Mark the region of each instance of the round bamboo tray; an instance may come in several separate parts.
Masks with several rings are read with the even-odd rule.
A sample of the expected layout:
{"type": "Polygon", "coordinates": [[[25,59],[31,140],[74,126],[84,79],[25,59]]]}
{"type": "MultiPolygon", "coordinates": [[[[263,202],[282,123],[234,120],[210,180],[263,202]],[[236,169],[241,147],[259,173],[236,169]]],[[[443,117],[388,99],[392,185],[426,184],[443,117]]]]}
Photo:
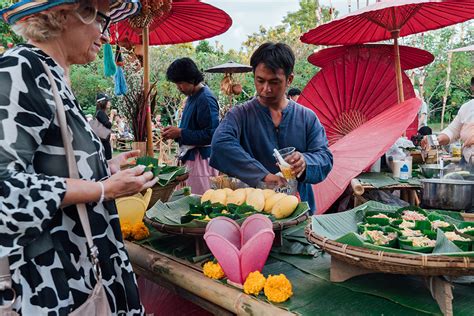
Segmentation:
{"type": "MultiPolygon", "coordinates": [[[[152,226],[158,230],[165,233],[181,235],[198,236],[203,236],[205,233],[205,227],[183,227],[164,224],[156,221],[152,220],[145,216],[144,218],[144,222],[152,226]]],[[[297,225],[307,220],[309,216],[307,211],[296,218],[285,222],[273,222],[273,231],[280,231],[286,228],[292,227],[297,225]]]]}
{"type": "Polygon", "coordinates": [[[474,259],[467,257],[457,257],[428,255],[424,254],[416,255],[379,251],[343,244],[319,235],[312,231],[311,225],[308,225],[305,230],[306,237],[310,242],[315,244],[335,258],[346,263],[376,272],[396,274],[431,276],[436,276],[447,275],[451,276],[474,275],[474,259]]]}
{"type": "Polygon", "coordinates": [[[168,201],[175,189],[181,182],[186,181],[190,174],[186,173],[184,174],[176,177],[176,179],[165,186],[162,186],[158,184],[156,184],[150,189],[152,189],[152,193],[149,204],[147,209],[149,209],[153,206],[154,206],[157,201],[160,200],[164,203],[168,201]]]}

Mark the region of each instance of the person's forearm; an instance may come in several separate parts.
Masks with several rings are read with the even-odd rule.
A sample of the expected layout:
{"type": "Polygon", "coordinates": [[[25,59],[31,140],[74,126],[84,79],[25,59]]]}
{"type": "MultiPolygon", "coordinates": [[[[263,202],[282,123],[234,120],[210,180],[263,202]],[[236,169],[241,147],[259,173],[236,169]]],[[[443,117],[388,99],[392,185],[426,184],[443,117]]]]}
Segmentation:
{"type": "Polygon", "coordinates": [[[99,201],[102,193],[102,190],[100,184],[96,182],[77,179],[72,179],[70,178],[66,180],[67,189],[66,187],[66,193],[63,200],[62,199],[61,207],[65,207],[70,205],[77,204],[95,202],[99,201]]]}
{"type": "Polygon", "coordinates": [[[440,145],[448,145],[450,142],[450,137],[449,139],[448,135],[442,133],[438,135],[437,138],[440,145]]]}

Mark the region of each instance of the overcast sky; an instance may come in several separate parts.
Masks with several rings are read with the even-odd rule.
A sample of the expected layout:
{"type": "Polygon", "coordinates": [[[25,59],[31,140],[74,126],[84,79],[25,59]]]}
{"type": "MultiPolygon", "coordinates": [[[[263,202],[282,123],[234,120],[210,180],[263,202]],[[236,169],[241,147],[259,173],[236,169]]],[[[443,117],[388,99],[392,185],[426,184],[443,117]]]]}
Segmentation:
{"type": "MultiPolygon", "coordinates": [[[[233,23],[231,27],[228,31],[220,35],[207,40],[214,45],[217,40],[227,50],[232,48],[240,51],[241,43],[245,41],[248,35],[258,32],[260,24],[266,27],[279,25],[288,12],[296,12],[299,8],[299,0],[204,0],[202,1],[211,4],[225,11],[231,16],[233,23]]],[[[347,13],[347,0],[332,0],[331,3],[339,12],[343,14],[347,13]]],[[[319,0],[322,5],[329,5],[330,0],[319,0]]],[[[354,6],[356,1],[352,1],[354,6]]]]}

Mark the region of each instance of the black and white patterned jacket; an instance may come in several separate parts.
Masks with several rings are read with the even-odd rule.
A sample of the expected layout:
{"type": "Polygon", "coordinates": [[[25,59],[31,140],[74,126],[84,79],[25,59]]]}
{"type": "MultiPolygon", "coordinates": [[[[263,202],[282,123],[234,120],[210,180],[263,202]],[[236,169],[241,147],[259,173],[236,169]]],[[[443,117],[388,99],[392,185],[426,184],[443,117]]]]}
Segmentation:
{"type": "MultiPolygon", "coordinates": [[[[0,59],[0,257],[8,256],[15,290],[18,296],[14,308],[25,315],[65,315],[79,306],[85,301],[95,284],[91,264],[87,255],[86,240],[75,206],[59,209],[66,190],[67,166],[50,83],[40,62],[42,59],[51,69],[66,109],[66,117],[81,179],[96,181],[108,177],[109,173],[100,140],[92,131],[64,76],[64,70],[51,58],[34,46],[22,45],[6,52],[0,59]]],[[[143,314],[144,310],[140,302],[135,277],[122,238],[115,202],[105,202],[101,204],[89,203],[87,207],[93,238],[99,249],[103,280],[113,314],[143,314]]]]}

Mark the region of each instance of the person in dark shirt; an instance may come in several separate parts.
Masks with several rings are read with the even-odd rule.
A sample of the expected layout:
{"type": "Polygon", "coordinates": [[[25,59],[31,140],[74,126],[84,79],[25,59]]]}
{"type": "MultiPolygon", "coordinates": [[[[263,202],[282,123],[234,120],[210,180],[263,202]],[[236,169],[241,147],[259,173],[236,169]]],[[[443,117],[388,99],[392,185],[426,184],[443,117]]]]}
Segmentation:
{"type": "MultiPolygon", "coordinates": [[[[110,98],[107,94],[103,93],[99,93],[96,98],[96,117],[98,121],[108,129],[112,129],[112,124],[111,120],[107,114],[110,109],[111,105],[110,98]]],[[[105,151],[105,156],[107,160],[112,159],[112,150],[110,140],[110,134],[106,139],[101,139],[101,141],[105,151]]]]}
{"type": "Polygon", "coordinates": [[[300,90],[297,88],[292,88],[288,90],[288,98],[296,102],[297,102],[299,97],[301,94],[301,90],[300,90]]]}
{"type": "Polygon", "coordinates": [[[162,131],[162,135],[164,139],[174,139],[180,144],[179,156],[181,161],[189,168],[190,172],[187,185],[191,187],[193,193],[198,194],[203,194],[206,190],[210,188],[209,177],[218,175],[218,171],[209,166],[209,159],[211,155],[211,148],[210,146],[213,135],[219,123],[219,108],[217,100],[212,91],[203,83],[204,77],[194,62],[189,58],[181,58],[174,61],[167,70],[167,79],[176,84],[177,89],[183,94],[187,96],[185,105],[179,127],[173,126],[165,127],[162,131]]]}
{"type": "Polygon", "coordinates": [[[242,104],[232,108],[221,122],[214,135],[212,142],[211,166],[228,175],[236,177],[253,187],[257,187],[262,181],[268,184],[284,185],[286,180],[278,174],[280,170],[273,155],[274,149],[293,147],[297,150],[285,159],[291,167],[292,174],[296,177],[299,195],[302,201],[308,202],[312,214],[317,210],[313,192],[312,185],[323,181],[332,169],[333,163],[333,156],[329,149],[325,130],[314,112],[292,100],[286,99],[285,92],[294,77],[293,71],[295,60],[294,54],[289,46],[285,44],[268,42],[260,46],[253,54],[250,60],[254,75],[254,82],[257,93],[256,97],[242,104]]]}

